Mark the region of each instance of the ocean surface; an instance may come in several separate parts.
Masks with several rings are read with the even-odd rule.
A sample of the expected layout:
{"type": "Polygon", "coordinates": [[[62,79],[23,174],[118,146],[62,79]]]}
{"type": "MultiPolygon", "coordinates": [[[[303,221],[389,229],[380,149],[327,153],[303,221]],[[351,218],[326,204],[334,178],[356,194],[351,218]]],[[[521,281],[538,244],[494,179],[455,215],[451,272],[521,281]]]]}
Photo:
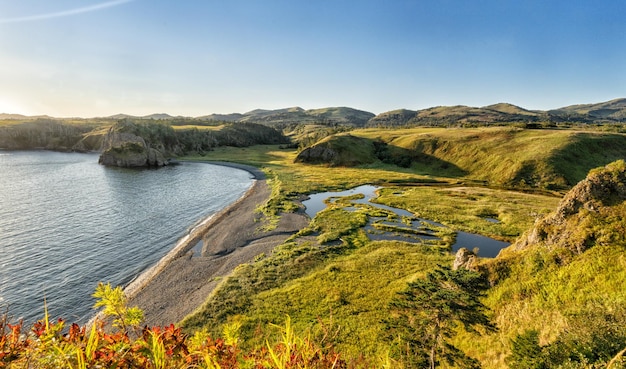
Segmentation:
{"type": "Polygon", "coordinates": [[[62,318],[69,322],[85,323],[94,313],[92,294],[99,281],[123,286],[164,256],[194,225],[238,199],[253,184],[252,174],[242,170],[202,163],[183,163],[158,169],[128,169],[104,167],[98,164],[98,154],[61,153],[42,151],[9,152],[0,150],[0,315],[6,311],[15,319],[22,318],[29,324],[43,317],[45,298],[51,319],[62,318]]]}

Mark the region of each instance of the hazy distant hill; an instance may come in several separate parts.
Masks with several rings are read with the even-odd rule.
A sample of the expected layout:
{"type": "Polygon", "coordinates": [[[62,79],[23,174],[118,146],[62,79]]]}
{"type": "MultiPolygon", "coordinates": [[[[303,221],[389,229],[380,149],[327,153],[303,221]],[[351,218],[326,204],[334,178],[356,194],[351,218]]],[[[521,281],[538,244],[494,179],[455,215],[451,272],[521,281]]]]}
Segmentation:
{"type": "Polygon", "coordinates": [[[326,108],[305,110],[299,107],[292,107],[283,109],[269,110],[259,109],[253,110],[243,114],[236,113],[230,114],[213,114],[199,117],[197,119],[234,122],[253,122],[273,126],[287,126],[287,125],[320,123],[346,125],[358,127],[362,127],[366,125],[369,120],[375,116],[373,113],[368,112],[346,107],[332,107],[326,108]]]}
{"type": "MultiPolygon", "coordinates": [[[[451,106],[437,106],[419,110],[397,109],[376,115],[370,112],[347,107],[331,107],[305,110],[299,107],[293,107],[273,110],[257,109],[244,113],[212,114],[191,118],[160,113],[141,116],[134,116],[126,114],[117,114],[104,118],[116,120],[125,119],[146,119],[159,120],[182,119],[225,122],[241,122],[258,123],[281,129],[302,124],[320,124],[328,126],[365,127],[390,127],[431,125],[435,126],[458,125],[485,125],[495,123],[557,123],[564,122],[587,123],[626,123],[626,97],[599,103],[573,105],[545,111],[539,110],[530,110],[508,103],[499,103],[482,107],[474,107],[461,105],[451,106]]],[[[0,119],[9,120],[42,118],[47,116],[30,117],[17,114],[0,114],[0,119]]]]}
{"type": "Polygon", "coordinates": [[[626,98],[620,98],[604,102],[592,104],[582,104],[569,106],[549,111],[551,115],[572,119],[583,118],[588,120],[615,121],[626,121],[626,98]]]}
{"type": "Polygon", "coordinates": [[[164,113],[156,113],[152,114],[143,116],[136,116],[125,114],[118,114],[106,117],[106,118],[111,119],[118,119],[116,120],[125,119],[144,119],[163,120],[175,118],[183,118],[180,116],[172,116],[168,114],[164,113]]]}
{"type": "Polygon", "coordinates": [[[367,122],[375,116],[373,113],[368,112],[345,107],[332,107],[330,108],[307,110],[305,113],[316,118],[336,123],[347,124],[351,124],[357,126],[363,126],[367,124],[367,122]]]}
{"type": "Polygon", "coordinates": [[[535,110],[529,110],[507,103],[500,103],[483,107],[458,106],[440,106],[414,111],[401,109],[383,113],[371,119],[368,123],[369,127],[386,126],[401,126],[475,124],[506,123],[519,122],[525,123],[542,122],[551,122],[555,123],[562,122],[597,123],[626,122],[626,99],[617,99],[601,103],[576,105],[545,111],[535,110]]]}
{"type": "Polygon", "coordinates": [[[403,109],[399,109],[379,114],[368,121],[368,126],[372,126],[374,127],[378,126],[389,127],[402,126],[407,124],[410,120],[416,116],[417,111],[403,109]]]}
{"type": "Polygon", "coordinates": [[[197,119],[203,120],[216,121],[235,122],[241,119],[245,115],[238,113],[234,113],[230,114],[213,114],[197,117],[197,119]]]}
{"type": "Polygon", "coordinates": [[[23,119],[28,118],[27,116],[19,114],[14,114],[0,113],[0,119],[23,119]]]}
{"type": "Polygon", "coordinates": [[[499,103],[483,107],[483,109],[490,110],[506,114],[525,116],[531,116],[535,117],[536,116],[541,115],[541,113],[531,111],[512,104],[506,103],[499,103]]]}
{"type": "Polygon", "coordinates": [[[317,123],[347,125],[357,127],[362,127],[366,125],[369,120],[375,116],[373,113],[368,112],[346,107],[333,107],[317,109],[305,110],[299,107],[293,107],[291,108],[272,110],[254,110],[245,114],[237,121],[244,122],[256,122],[272,126],[283,126],[297,124],[304,124],[317,123]]]}
{"type": "Polygon", "coordinates": [[[14,114],[0,113],[0,119],[5,120],[25,120],[38,119],[42,119],[51,118],[51,117],[47,115],[27,116],[19,114],[14,114]]]}
{"type": "Polygon", "coordinates": [[[482,107],[473,107],[460,105],[454,106],[440,106],[414,111],[401,109],[380,114],[369,121],[368,126],[390,126],[423,125],[476,124],[500,123],[509,122],[528,122],[545,121],[549,120],[548,115],[544,112],[535,112],[507,103],[501,103],[482,107]]]}

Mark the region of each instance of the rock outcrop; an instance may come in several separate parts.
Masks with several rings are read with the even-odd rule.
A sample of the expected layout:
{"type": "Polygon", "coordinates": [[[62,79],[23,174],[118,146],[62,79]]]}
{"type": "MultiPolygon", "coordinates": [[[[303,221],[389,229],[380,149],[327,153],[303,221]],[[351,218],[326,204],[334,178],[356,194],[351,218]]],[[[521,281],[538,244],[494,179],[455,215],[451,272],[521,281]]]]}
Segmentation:
{"type": "Polygon", "coordinates": [[[369,164],[378,160],[373,140],[343,133],[337,134],[324,138],[314,145],[301,151],[296,158],[295,162],[315,164],[326,164],[332,166],[344,166],[348,167],[365,164],[369,164]]]}
{"type": "Polygon", "coordinates": [[[555,211],[542,218],[538,219],[531,231],[521,238],[513,245],[514,249],[521,250],[536,244],[542,244],[548,247],[560,246],[565,247],[577,253],[581,253],[590,247],[598,243],[609,243],[624,238],[623,231],[626,227],[625,213],[626,205],[626,164],[622,159],[610,164],[603,168],[592,170],[587,177],[570,190],[561,201],[555,211]]]}
{"type": "Polygon", "coordinates": [[[337,151],[331,148],[320,145],[309,147],[300,152],[296,158],[296,162],[313,163],[331,163],[335,161],[339,154],[337,151]]]}
{"type": "Polygon", "coordinates": [[[102,152],[99,158],[99,163],[107,166],[130,167],[160,167],[169,164],[162,152],[149,146],[143,138],[131,132],[126,132],[117,125],[110,128],[103,141],[103,145],[102,152]]]}
{"type": "Polygon", "coordinates": [[[458,250],[455,256],[455,260],[454,260],[452,268],[453,270],[462,269],[473,270],[477,270],[477,264],[478,258],[476,254],[468,249],[463,247],[458,250]]]}

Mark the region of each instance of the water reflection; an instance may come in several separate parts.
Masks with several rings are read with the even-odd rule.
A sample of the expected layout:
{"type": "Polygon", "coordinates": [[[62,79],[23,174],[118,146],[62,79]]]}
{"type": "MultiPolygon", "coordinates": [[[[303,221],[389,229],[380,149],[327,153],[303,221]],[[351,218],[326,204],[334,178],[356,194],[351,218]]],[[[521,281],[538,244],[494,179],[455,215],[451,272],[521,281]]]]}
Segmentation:
{"type": "MultiPolygon", "coordinates": [[[[389,211],[397,215],[396,220],[384,217],[370,217],[369,222],[364,228],[371,240],[394,240],[408,242],[430,242],[442,240],[438,235],[440,230],[450,230],[442,224],[429,220],[416,217],[409,211],[371,202],[370,200],[375,197],[378,187],[370,185],[363,185],[349,190],[333,192],[326,192],[309,195],[309,199],[303,201],[306,213],[313,219],[319,212],[326,208],[326,200],[333,202],[337,198],[363,194],[363,198],[350,200],[351,204],[363,204],[389,211]]],[[[456,240],[452,247],[453,253],[464,247],[470,249],[478,248],[480,257],[495,257],[503,247],[507,247],[509,243],[500,241],[484,236],[458,231],[456,235],[456,240]]],[[[358,207],[350,205],[343,208],[349,211],[355,211],[358,207]]],[[[497,219],[492,219],[497,222],[497,219]]]]}

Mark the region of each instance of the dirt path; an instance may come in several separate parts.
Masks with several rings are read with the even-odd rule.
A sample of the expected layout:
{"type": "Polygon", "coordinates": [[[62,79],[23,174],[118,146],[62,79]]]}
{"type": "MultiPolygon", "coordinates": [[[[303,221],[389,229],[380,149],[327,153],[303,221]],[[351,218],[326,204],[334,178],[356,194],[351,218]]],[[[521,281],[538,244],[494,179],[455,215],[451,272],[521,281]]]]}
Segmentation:
{"type": "Polygon", "coordinates": [[[145,324],[150,326],[176,323],[202,305],[221,278],[230,274],[234,268],[240,264],[253,261],[256,256],[263,253],[268,254],[278,245],[291,235],[308,224],[310,218],[303,212],[282,215],[278,227],[270,232],[263,232],[258,229],[263,223],[259,221],[259,214],[254,210],[269,198],[271,191],[267,183],[263,172],[256,168],[235,164],[216,162],[210,163],[230,166],[250,171],[255,177],[255,183],[241,199],[212,217],[184,242],[180,244],[159,263],[126,288],[130,305],[139,307],[145,312],[145,324]],[[190,251],[201,237],[204,245],[202,255],[193,255],[190,251]]]}

